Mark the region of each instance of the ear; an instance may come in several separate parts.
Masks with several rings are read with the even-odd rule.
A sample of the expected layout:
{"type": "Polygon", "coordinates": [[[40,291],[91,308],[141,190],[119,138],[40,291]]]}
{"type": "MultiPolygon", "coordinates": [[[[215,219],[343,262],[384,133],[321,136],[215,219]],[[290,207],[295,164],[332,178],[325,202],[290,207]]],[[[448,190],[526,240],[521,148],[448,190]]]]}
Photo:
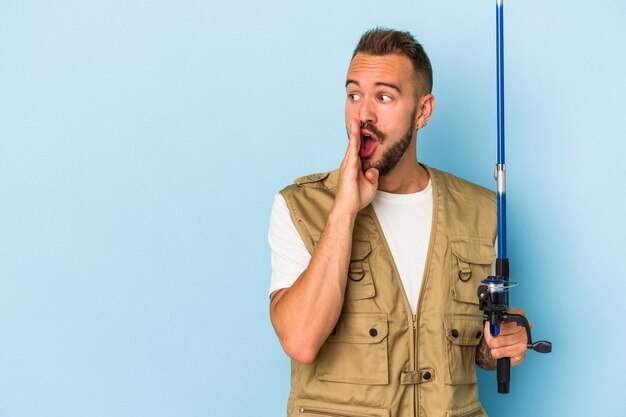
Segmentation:
{"type": "Polygon", "coordinates": [[[414,125],[415,130],[421,129],[427,123],[433,112],[435,107],[435,97],[429,93],[422,96],[418,99],[418,105],[414,125]]]}

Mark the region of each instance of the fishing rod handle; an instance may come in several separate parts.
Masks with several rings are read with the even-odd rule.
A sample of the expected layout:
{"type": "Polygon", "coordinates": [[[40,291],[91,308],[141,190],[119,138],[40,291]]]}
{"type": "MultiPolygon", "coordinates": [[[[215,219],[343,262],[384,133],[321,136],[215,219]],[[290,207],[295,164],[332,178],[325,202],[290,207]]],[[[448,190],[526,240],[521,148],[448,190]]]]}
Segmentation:
{"type": "Polygon", "coordinates": [[[510,358],[506,357],[497,360],[497,373],[498,393],[504,394],[509,393],[510,383],[510,358]]]}

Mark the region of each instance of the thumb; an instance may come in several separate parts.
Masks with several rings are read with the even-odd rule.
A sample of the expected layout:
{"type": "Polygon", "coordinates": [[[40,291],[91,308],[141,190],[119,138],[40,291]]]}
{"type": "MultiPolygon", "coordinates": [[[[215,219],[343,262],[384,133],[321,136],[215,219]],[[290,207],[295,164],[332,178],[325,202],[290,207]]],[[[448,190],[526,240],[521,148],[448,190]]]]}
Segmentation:
{"type": "Polygon", "coordinates": [[[483,332],[485,340],[489,346],[489,342],[494,338],[491,334],[490,329],[490,324],[487,320],[487,322],[485,322],[483,332]]]}
{"type": "Polygon", "coordinates": [[[378,169],[374,168],[369,168],[365,173],[365,177],[368,181],[371,184],[376,187],[378,186],[379,173],[378,169]]]}

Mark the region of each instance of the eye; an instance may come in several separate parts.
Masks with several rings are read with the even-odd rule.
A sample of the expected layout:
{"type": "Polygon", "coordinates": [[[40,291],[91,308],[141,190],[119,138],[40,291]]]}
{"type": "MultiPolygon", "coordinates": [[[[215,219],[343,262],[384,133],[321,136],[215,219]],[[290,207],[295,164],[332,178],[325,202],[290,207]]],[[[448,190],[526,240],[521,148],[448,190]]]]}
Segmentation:
{"type": "Polygon", "coordinates": [[[354,101],[356,101],[360,99],[360,98],[359,94],[353,93],[349,93],[348,96],[349,100],[354,101]]]}
{"type": "Polygon", "coordinates": [[[392,97],[388,95],[384,94],[380,94],[378,98],[380,102],[388,102],[392,100],[392,97]]]}

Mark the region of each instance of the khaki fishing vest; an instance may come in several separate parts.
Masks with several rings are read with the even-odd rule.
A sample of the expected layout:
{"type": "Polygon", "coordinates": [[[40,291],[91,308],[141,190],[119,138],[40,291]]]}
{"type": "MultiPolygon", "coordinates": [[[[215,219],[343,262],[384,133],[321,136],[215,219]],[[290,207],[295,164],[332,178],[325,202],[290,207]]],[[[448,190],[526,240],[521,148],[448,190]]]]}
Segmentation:
{"type": "MultiPolygon", "coordinates": [[[[477,288],[480,282],[490,274],[490,266],[495,259],[494,242],[496,231],[496,205],[494,192],[426,166],[431,177],[433,194],[433,212],[431,236],[420,293],[417,314],[413,315],[387,243],[371,205],[360,211],[354,227],[351,258],[343,308],[335,328],[322,347],[313,363],[304,365],[292,360],[291,389],[287,409],[288,417],[326,416],[343,417],[470,417],[487,416],[478,399],[475,365],[475,351],[483,335],[482,313],[478,307],[477,288]]],[[[338,171],[301,177],[281,192],[285,199],[294,223],[308,250],[312,254],[322,234],[337,189],[338,171]]]]}

